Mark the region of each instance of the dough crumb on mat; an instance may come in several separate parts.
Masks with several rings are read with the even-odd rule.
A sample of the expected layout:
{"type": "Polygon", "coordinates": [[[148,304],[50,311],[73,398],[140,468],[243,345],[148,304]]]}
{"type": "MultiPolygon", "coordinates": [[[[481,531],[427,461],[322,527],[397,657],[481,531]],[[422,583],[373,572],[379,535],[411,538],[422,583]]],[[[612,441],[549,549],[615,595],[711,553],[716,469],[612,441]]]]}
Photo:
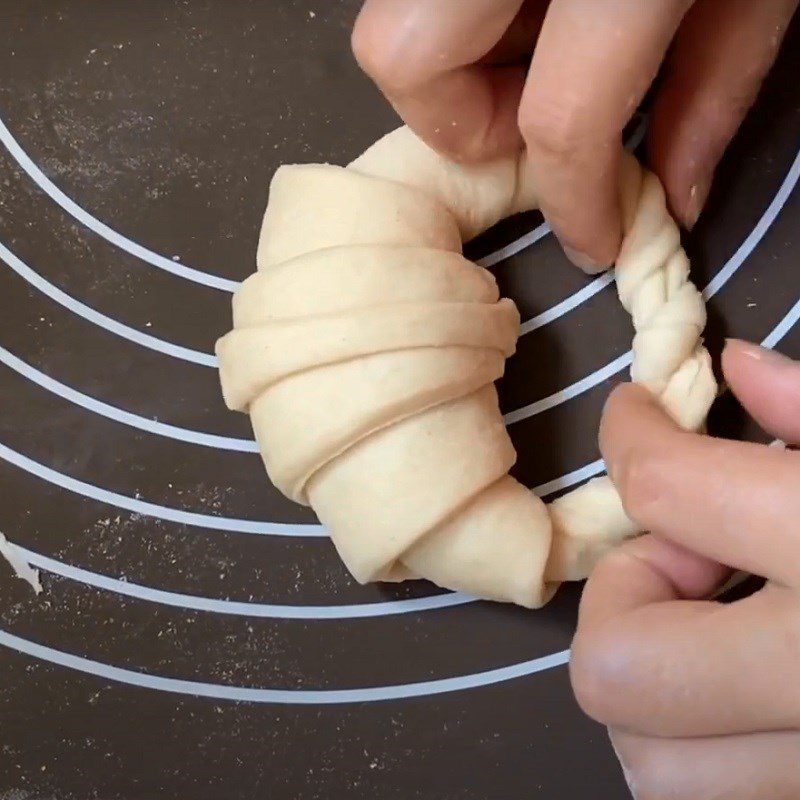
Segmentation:
{"type": "Polygon", "coordinates": [[[9,564],[17,577],[27,582],[38,596],[43,590],[39,577],[39,571],[31,567],[20,551],[18,547],[6,539],[7,538],[0,532],[0,554],[9,564]]]}

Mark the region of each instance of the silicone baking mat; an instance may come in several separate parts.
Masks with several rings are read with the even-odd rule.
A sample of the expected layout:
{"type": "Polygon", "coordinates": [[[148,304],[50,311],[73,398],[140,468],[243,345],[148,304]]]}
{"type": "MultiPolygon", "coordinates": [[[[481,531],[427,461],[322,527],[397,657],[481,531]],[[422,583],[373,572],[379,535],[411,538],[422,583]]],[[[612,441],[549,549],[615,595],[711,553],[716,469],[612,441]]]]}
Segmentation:
{"type": "MultiPolygon", "coordinates": [[[[350,579],[310,513],[286,501],[268,485],[245,417],[225,411],[214,366],[213,342],[230,324],[230,292],[251,270],[269,177],[282,161],[347,162],[398,121],[351,60],[348,40],[357,2],[238,0],[0,0],[0,529],[40,571],[44,590],[38,597],[0,562],[0,799],[294,798],[624,798],[626,793],[603,729],[583,718],[570,695],[566,666],[579,591],[569,586],[539,613],[482,603],[426,585],[358,586],[350,579]]],[[[514,474],[543,493],[557,492],[600,471],[595,435],[603,401],[612,385],[626,378],[631,329],[608,277],[588,279],[567,264],[535,213],[508,221],[468,249],[473,257],[488,257],[505,293],[519,302],[525,330],[500,392],[519,460],[514,474]]],[[[696,279],[710,299],[709,347],[718,353],[724,334],[765,341],[800,356],[800,226],[800,81],[797,25],[764,94],[726,158],[706,215],[686,242],[696,279]]],[[[712,421],[715,431],[759,437],[730,401],[721,403],[712,421]]]]}

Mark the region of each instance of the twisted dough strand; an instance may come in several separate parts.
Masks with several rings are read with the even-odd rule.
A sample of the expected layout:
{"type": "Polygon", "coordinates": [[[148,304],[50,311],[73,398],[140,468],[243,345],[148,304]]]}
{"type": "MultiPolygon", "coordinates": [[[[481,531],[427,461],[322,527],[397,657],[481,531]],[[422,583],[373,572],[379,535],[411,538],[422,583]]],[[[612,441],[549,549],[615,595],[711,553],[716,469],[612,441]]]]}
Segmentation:
{"type": "MultiPolygon", "coordinates": [[[[608,477],[593,480],[547,506],[507,473],[517,457],[502,420],[494,385],[516,343],[520,319],[512,301],[501,299],[493,276],[461,256],[462,243],[506,216],[536,206],[535,189],[521,157],[468,167],[451,164],[429,149],[405,127],[380,140],[346,168],[324,165],[286,165],[275,172],[260,239],[256,271],[234,297],[234,327],[217,345],[223,390],[228,407],[249,412],[270,478],[287,496],[313,507],[353,575],[361,582],[419,577],[482,597],[534,607],[545,603],[561,580],[584,578],[600,554],[636,531],[608,477]]],[[[709,358],[699,339],[706,320],[702,299],[688,277],[688,263],[658,181],[629,156],[623,166],[624,243],[617,265],[617,288],[636,330],[632,376],[656,393],[682,426],[701,426],[716,391],[709,358]]]]}

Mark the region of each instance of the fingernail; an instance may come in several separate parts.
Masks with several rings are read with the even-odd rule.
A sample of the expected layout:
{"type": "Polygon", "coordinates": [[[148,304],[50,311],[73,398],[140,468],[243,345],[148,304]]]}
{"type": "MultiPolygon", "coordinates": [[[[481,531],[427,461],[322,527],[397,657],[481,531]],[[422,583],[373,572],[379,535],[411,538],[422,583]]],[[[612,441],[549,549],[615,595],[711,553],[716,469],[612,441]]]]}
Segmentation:
{"type": "Polygon", "coordinates": [[[597,261],[586,254],[566,245],[561,244],[567,258],[576,266],[587,273],[592,274],[601,272],[609,268],[610,264],[604,264],[597,261]]]}
{"type": "Polygon", "coordinates": [[[682,217],[682,221],[686,230],[692,230],[698,220],[704,206],[707,200],[711,185],[711,179],[710,177],[697,180],[689,186],[689,197],[682,217]]]}
{"type": "Polygon", "coordinates": [[[779,352],[746,341],[735,339],[726,339],[726,348],[730,347],[736,350],[743,355],[756,361],[761,362],[769,367],[778,368],[798,368],[798,362],[779,352]]]}

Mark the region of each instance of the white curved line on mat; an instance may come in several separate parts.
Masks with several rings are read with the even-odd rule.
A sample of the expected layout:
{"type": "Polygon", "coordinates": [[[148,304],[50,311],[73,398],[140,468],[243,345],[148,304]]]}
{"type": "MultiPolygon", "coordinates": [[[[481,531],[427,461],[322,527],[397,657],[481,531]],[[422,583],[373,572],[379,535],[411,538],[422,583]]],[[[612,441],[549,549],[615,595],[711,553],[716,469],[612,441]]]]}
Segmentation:
{"type": "Polygon", "coordinates": [[[518,253],[542,239],[552,231],[546,223],[542,223],[534,229],[496,251],[474,262],[480,266],[488,269],[518,253]]]}
{"type": "MultiPolygon", "coordinates": [[[[461,595],[444,595],[412,601],[398,601],[349,607],[345,606],[297,607],[239,603],[168,593],[95,574],[28,551],[24,551],[33,565],[84,583],[148,600],[195,609],[216,611],[220,613],[246,613],[253,616],[286,615],[285,618],[311,618],[315,619],[338,618],[345,616],[379,616],[389,613],[401,613],[405,610],[452,606],[472,602],[472,598],[461,595]]],[[[129,498],[80,482],[56,472],[0,445],[0,456],[44,479],[68,489],[104,502],[114,502],[120,498],[127,503],[124,508],[153,516],[153,511],[165,508],[129,498]]],[[[541,486],[533,490],[542,497],[554,493],[600,473],[605,469],[601,459],[541,486]]],[[[764,346],[772,348],[790,331],[800,318],[799,300],[763,341],[764,346]]],[[[191,514],[192,519],[212,520],[218,528],[220,521],[253,524],[245,521],[191,514]]],[[[325,535],[320,529],[304,535],[325,535]]],[[[187,514],[173,509],[164,509],[173,514],[187,514]]],[[[246,532],[273,532],[251,529],[246,532]]],[[[185,524],[199,524],[196,520],[185,524]]],[[[316,529],[321,526],[305,526],[316,529]]]]}
{"type": "Polygon", "coordinates": [[[144,347],[178,359],[208,367],[216,368],[217,360],[214,355],[183,347],[163,340],[135,329],[103,314],[67,294],[34,271],[4,245],[0,242],[0,258],[15,272],[26,281],[48,297],[73,313],[85,319],[89,322],[119,336],[144,347]]]}
{"type": "MultiPolygon", "coordinates": [[[[75,492],[134,512],[191,525],[242,532],[278,535],[324,535],[317,526],[296,526],[227,518],[182,511],[137,500],[73,479],[29,459],[0,444],[0,456],[44,479],[75,492]],[[297,533],[298,527],[306,533],[297,533]]],[[[779,214],[800,177],[800,151],[776,195],[753,230],[703,292],[707,298],[715,294],[736,271],[755,248],[779,214]]],[[[624,368],[632,359],[629,351],[585,378],[560,391],[508,414],[505,418],[506,424],[510,425],[551,408],[583,393],[624,368]]]]}
{"type": "Polygon", "coordinates": [[[792,329],[800,320],[800,299],[781,321],[761,343],[765,348],[773,349],[792,329]]]}
{"type": "MultiPolygon", "coordinates": [[[[569,650],[492,670],[444,679],[390,686],[358,688],[339,690],[295,690],[241,687],[175,679],[116,667],[42,645],[0,630],[0,645],[43,661],[111,681],[165,692],[245,702],[288,704],[336,704],[412,698],[482,687],[529,675],[566,664],[569,659],[569,650]]],[[[791,310],[764,340],[765,346],[775,346],[800,318],[800,301],[797,301],[791,310]]]]}
{"type": "Polygon", "coordinates": [[[81,224],[118,248],[145,262],[182,278],[220,290],[232,292],[239,286],[237,282],[208,273],[183,265],[156,253],[131,240],[94,217],[76,203],[54,184],[33,161],[14,138],[4,122],[0,118],[0,139],[15,160],[41,190],[81,224]]]}
{"type": "MultiPolygon", "coordinates": [[[[74,478],[44,465],[0,443],[0,459],[5,461],[43,480],[73,493],[120,509],[150,517],[185,525],[229,532],[262,535],[296,537],[323,537],[328,535],[322,525],[314,524],[279,523],[233,518],[186,511],[152,503],[117,493],[74,478]]],[[[602,466],[592,473],[598,462],[573,471],[544,485],[550,493],[574,485],[592,474],[602,471],[602,466]]],[[[537,487],[534,492],[540,492],[543,487],[537,487]]]]}
{"type": "MultiPolygon", "coordinates": [[[[215,355],[180,346],[140,331],[103,314],[71,296],[36,272],[0,242],[0,258],[21,277],[51,299],[100,328],[140,345],[163,354],[205,366],[216,368],[218,363],[215,355]]],[[[613,274],[609,272],[595,279],[589,284],[554,306],[522,324],[520,330],[520,337],[560,318],[598,293],[613,281],[613,274]]]]}
{"type": "Polygon", "coordinates": [[[505,424],[509,426],[528,418],[544,412],[584,393],[623,370],[632,363],[632,353],[628,351],[611,362],[582,379],[546,397],[508,413],[504,417],[505,424]]]}
{"type": "MultiPolygon", "coordinates": [[[[310,533],[296,534],[297,526],[231,519],[182,511],[126,497],[63,475],[10,450],[19,461],[18,465],[26,463],[29,472],[71,490],[127,510],[191,525],[253,533],[262,533],[278,535],[324,535],[310,533]]],[[[777,194],[757,224],[736,252],[706,288],[705,293],[708,298],[721,288],[753,250],[779,214],[800,176],[800,154],[799,152],[777,194]]],[[[560,404],[584,392],[620,371],[631,362],[630,351],[585,378],[560,391],[506,415],[506,423],[510,425],[560,404]]],[[[298,526],[303,530],[314,529],[318,526],[298,526]]],[[[0,244],[0,254],[5,249],[0,244]]],[[[556,479],[555,484],[564,479],[556,479]]]]}
{"type": "Polygon", "coordinates": [[[556,305],[534,317],[522,323],[520,327],[520,337],[525,335],[558,319],[585,302],[611,284],[614,280],[613,270],[609,270],[589,283],[584,287],[556,305]]]}
{"type": "MultiPolygon", "coordinates": [[[[103,314],[68,294],[35,271],[4,245],[0,242],[0,258],[21,277],[51,299],[100,328],[140,345],[163,354],[205,366],[216,368],[218,364],[215,355],[180,346],[140,331],[103,314]]],[[[610,272],[595,279],[589,284],[549,309],[522,324],[520,330],[520,337],[556,320],[588,300],[612,282],[614,275],[610,272]]]]}
{"type": "MultiPolygon", "coordinates": [[[[236,281],[228,279],[182,264],[157,253],[130,239],[99,220],[80,206],[53,183],[34,162],[13,136],[8,128],[0,117],[0,140],[17,163],[43,192],[80,223],[116,247],[149,264],[184,279],[223,291],[234,292],[240,284],[236,281]]],[[[549,233],[547,225],[540,225],[536,229],[486,257],[479,262],[484,266],[492,266],[528,247],[549,233]]]]}
{"type": "MultiPolygon", "coordinates": [[[[146,601],[179,608],[231,615],[263,618],[320,620],[377,617],[445,608],[476,602],[476,599],[462,593],[449,593],[428,597],[361,604],[305,606],[232,601],[165,591],[95,573],[54,559],[15,545],[22,557],[32,566],[86,585],[146,601]]],[[[603,462],[598,460],[561,478],[538,487],[534,491],[543,497],[575,483],[596,475],[604,470],[603,462]]]]}
{"type": "Polygon", "coordinates": [[[276,523],[224,517],[185,511],[133,498],[78,480],[37,462],[0,443],[0,458],[45,481],[74,493],[133,513],[195,527],[250,534],[297,537],[320,537],[328,535],[319,524],[276,523]]]}
{"type": "MultiPolygon", "coordinates": [[[[755,249],[781,212],[800,178],[800,151],[799,151],[775,196],[753,229],[735,252],[703,290],[703,297],[707,300],[714,296],[736,272],[755,249]]],[[[509,412],[504,418],[507,425],[511,425],[550,409],[578,396],[601,383],[631,364],[633,352],[629,351],[582,379],[544,398],[509,412]]]]}
{"type": "MultiPolygon", "coordinates": [[[[12,156],[38,187],[63,209],[86,227],[112,244],[145,262],[188,280],[229,292],[235,291],[239,283],[176,262],[152,251],[129,239],[92,216],[55,185],[32,160],[13,136],[0,117],[0,139],[12,156]]],[[[587,300],[607,285],[602,276],[584,288],[524,325],[521,335],[558,318],[587,300]]],[[[532,231],[478,261],[480,265],[488,268],[514,255],[538,241],[550,232],[549,226],[545,222],[532,231]]],[[[626,146],[633,150],[641,141],[647,129],[647,119],[643,115],[626,146]]]]}
{"type": "MultiPolygon", "coordinates": [[[[184,440],[230,449],[257,452],[257,447],[252,440],[230,440],[231,448],[224,447],[225,437],[161,425],[97,401],[61,384],[62,391],[56,391],[56,382],[39,373],[42,378],[37,383],[86,408],[113,419],[160,435],[153,427],[157,425],[165,435],[184,440]]],[[[799,152],[771,203],[743,243],[703,290],[704,299],[708,299],[718,292],[750,255],[779,214],[800,178],[800,156],[799,152]]],[[[191,355],[187,360],[204,359],[209,367],[217,364],[213,356],[181,348],[122,325],[74,300],[60,290],[45,281],[0,243],[0,254],[21,275],[32,282],[43,281],[46,286],[46,293],[71,310],[74,303],[81,309],[77,313],[113,332],[118,332],[104,323],[124,329],[122,335],[135,341],[144,337],[162,353],[164,347],[180,349],[191,355]]],[[[631,364],[633,354],[629,351],[582,379],[555,393],[511,412],[505,416],[506,425],[510,425],[559,405],[587,391],[631,364]]],[[[609,272],[593,281],[581,290],[555,306],[522,324],[521,335],[528,333],[562,316],[600,291],[613,281],[613,273],[609,272]]]]}
{"type": "Polygon", "coordinates": [[[140,430],[162,437],[223,450],[258,453],[258,445],[254,440],[232,437],[227,437],[179,427],[141,416],[93,398],[46,375],[20,359],[8,350],[0,346],[0,362],[46,390],[93,413],[140,430]]]}
{"type": "MultiPolygon", "coordinates": [[[[4,245],[0,242],[0,258],[23,279],[63,307],[102,329],[162,354],[216,369],[218,363],[215,355],[184,347],[145,333],[109,317],[68,294],[35,271],[4,245]]],[[[613,274],[609,272],[595,279],[589,284],[549,309],[522,324],[520,330],[520,337],[560,318],[598,293],[613,281],[613,274]]]]}
{"type": "Polygon", "coordinates": [[[223,600],[209,597],[165,591],[96,573],[68,564],[16,545],[16,549],[29,564],[47,572],[99,589],[154,603],[183,609],[257,618],[319,620],[365,618],[424,611],[462,605],[476,600],[460,593],[449,593],[428,597],[358,604],[305,606],[223,600]]]}
{"type": "Polygon", "coordinates": [[[526,676],[566,664],[570,658],[568,650],[505,667],[467,675],[407,684],[346,689],[295,690],[242,687],[170,678],[117,667],[51,648],[0,630],[0,645],[40,660],[114,682],[171,693],[242,702],[301,705],[315,705],[371,702],[422,697],[482,687],[526,676]]]}
{"type": "MultiPolygon", "coordinates": [[[[219,449],[258,453],[259,449],[255,440],[221,436],[162,423],[124,410],[89,396],[44,374],[0,346],[0,361],[43,388],[94,413],[129,426],[163,437],[219,449]]],[[[581,290],[587,294],[577,293],[560,304],[521,325],[521,336],[556,319],[601,290],[613,281],[613,275],[610,271],[581,290]]],[[[563,402],[598,383],[594,374],[563,390],[506,416],[506,424],[513,424],[521,412],[531,416],[563,402]]],[[[618,367],[614,361],[604,369],[609,377],[631,362],[629,358],[626,363],[618,367]]],[[[16,259],[14,255],[0,243],[0,257],[16,259]]],[[[164,347],[178,347],[155,338],[161,353],[164,347]]],[[[217,366],[209,361],[215,357],[209,356],[208,366],[217,366]]],[[[143,337],[148,335],[127,329],[143,337]]],[[[207,354],[188,351],[202,357],[207,354]]]]}

